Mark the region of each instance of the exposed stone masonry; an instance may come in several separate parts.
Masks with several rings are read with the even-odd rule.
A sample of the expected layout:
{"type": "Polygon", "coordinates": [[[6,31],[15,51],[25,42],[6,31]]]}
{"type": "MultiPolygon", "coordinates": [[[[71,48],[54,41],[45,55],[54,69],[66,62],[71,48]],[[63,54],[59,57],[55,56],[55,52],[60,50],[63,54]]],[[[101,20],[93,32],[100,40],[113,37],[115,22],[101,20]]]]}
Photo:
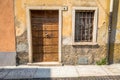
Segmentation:
{"type": "Polygon", "coordinates": [[[97,61],[101,60],[101,59],[106,57],[106,53],[107,49],[106,51],[106,46],[98,46],[100,45],[92,46],[84,46],[86,45],[82,46],[75,46],[69,45],[66,45],[62,46],[62,60],[63,64],[69,64],[73,65],[84,64],[96,64],[97,61]]]}
{"type": "Polygon", "coordinates": [[[20,36],[18,36],[16,40],[17,40],[17,64],[27,64],[28,62],[28,46],[27,35],[27,31],[26,31],[20,36]]]}

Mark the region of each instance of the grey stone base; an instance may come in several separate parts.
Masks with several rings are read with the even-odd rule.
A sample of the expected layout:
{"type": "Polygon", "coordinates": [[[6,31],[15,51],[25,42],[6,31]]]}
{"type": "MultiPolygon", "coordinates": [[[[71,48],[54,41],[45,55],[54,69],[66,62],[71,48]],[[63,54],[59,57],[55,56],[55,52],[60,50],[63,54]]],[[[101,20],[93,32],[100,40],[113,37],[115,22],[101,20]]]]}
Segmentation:
{"type": "Polygon", "coordinates": [[[0,66],[16,66],[16,52],[0,52],[0,66]]]}

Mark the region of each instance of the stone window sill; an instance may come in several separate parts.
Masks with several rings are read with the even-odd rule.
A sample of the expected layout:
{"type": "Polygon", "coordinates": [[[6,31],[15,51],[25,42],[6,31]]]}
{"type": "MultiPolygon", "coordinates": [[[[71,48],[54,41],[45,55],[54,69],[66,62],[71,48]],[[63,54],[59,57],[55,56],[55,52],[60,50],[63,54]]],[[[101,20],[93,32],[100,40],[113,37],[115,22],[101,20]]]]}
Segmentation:
{"type": "Polygon", "coordinates": [[[72,45],[98,45],[98,43],[92,42],[76,42],[72,43],[72,45]]]}

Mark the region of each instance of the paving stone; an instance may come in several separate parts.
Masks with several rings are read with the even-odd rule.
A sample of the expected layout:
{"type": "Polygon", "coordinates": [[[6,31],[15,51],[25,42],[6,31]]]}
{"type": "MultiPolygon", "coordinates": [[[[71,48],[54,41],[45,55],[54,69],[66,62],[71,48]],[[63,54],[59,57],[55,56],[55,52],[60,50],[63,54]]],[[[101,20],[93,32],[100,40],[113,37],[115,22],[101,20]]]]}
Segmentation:
{"type": "Polygon", "coordinates": [[[2,79],[11,71],[13,70],[9,69],[0,69],[0,79],[2,79]]]}
{"type": "Polygon", "coordinates": [[[104,76],[108,74],[99,66],[97,66],[93,65],[95,66],[76,66],[76,68],[78,72],[79,76],[104,76]]]}
{"type": "Polygon", "coordinates": [[[36,72],[33,77],[36,78],[49,78],[51,76],[51,72],[50,68],[38,68],[36,72]]]}
{"type": "Polygon", "coordinates": [[[33,78],[33,76],[35,73],[37,69],[32,69],[34,68],[30,69],[29,69],[25,68],[27,69],[15,69],[8,73],[8,75],[3,79],[22,79],[33,78]]]}
{"type": "Polygon", "coordinates": [[[64,67],[60,67],[51,69],[51,73],[52,71],[51,77],[78,77],[78,74],[76,70],[75,66],[62,66],[64,67]]]}
{"type": "Polygon", "coordinates": [[[47,77],[45,78],[53,77],[51,78],[58,77],[56,78],[63,77],[78,77],[78,75],[75,68],[72,66],[71,67],[69,66],[65,67],[67,66],[61,66],[63,67],[59,67],[45,68],[39,68],[34,76],[34,78],[44,78],[47,77]]]}
{"type": "Polygon", "coordinates": [[[116,68],[118,67],[112,66],[102,66],[102,67],[106,72],[108,75],[113,75],[111,76],[116,75],[118,75],[116,76],[120,75],[120,69],[116,68]]]}

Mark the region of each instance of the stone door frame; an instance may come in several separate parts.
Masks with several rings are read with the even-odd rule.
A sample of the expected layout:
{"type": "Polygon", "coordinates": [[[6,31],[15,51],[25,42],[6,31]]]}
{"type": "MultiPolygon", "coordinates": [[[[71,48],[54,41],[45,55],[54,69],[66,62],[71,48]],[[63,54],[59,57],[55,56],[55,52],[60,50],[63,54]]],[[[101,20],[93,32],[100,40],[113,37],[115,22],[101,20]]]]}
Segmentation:
{"type": "Polygon", "coordinates": [[[61,41],[62,35],[61,37],[62,33],[62,10],[65,10],[67,8],[65,7],[59,7],[53,6],[55,7],[49,6],[30,6],[29,7],[28,6],[26,11],[27,21],[27,34],[28,40],[28,44],[29,50],[28,48],[29,54],[29,63],[33,63],[33,59],[32,46],[32,41],[31,28],[31,21],[30,14],[31,16],[30,11],[31,10],[58,10],[59,12],[59,26],[58,24],[59,28],[59,33],[58,37],[59,35],[58,41],[59,39],[58,44],[58,59],[59,57],[58,62],[61,62],[61,47],[62,39],[61,41]]]}

